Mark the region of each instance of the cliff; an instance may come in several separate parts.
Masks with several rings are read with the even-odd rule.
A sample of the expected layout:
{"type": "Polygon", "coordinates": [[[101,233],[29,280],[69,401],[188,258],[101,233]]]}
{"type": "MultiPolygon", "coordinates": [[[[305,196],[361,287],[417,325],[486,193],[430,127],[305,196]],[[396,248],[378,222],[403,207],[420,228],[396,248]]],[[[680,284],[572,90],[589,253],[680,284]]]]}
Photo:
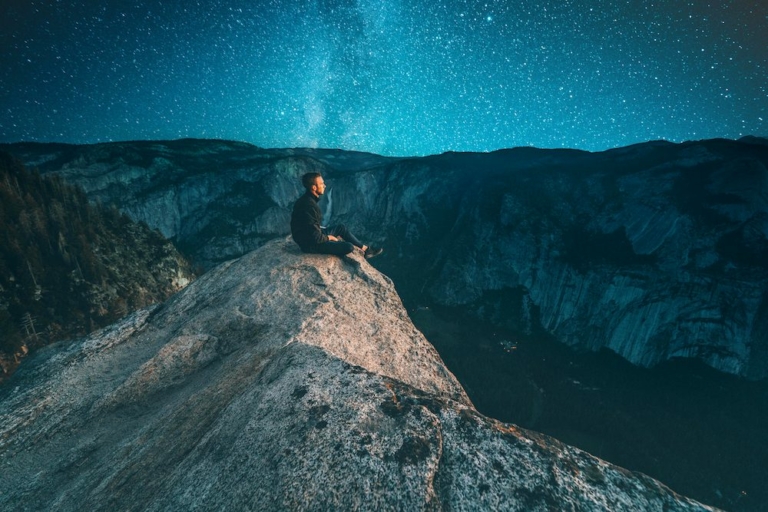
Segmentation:
{"type": "Polygon", "coordinates": [[[544,436],[479,415],[431,346],[410,322],[390,281],[358,256],[345,259],[300,254],[290,241],[281,239],[215,268],[161,305],[146,308],[77,343],[49,347],[31,358],[0,391],[0,509],[188,510],[198,509],[267,510],[497,509],[502,510],[711,510],[674,493],[649,477],[624,470],[544,436]]]}
{"type": "Polygon", "coordinates": [[[112,204],[163,232],[200,263],[210,265],[244,253],[287,233],[291,204],[300,193],[298,176],[309,171],[323,172],[330,187],[323,203],[327,222],[343,221],[361,236],[388,246],[379,266],[392,276],[406,302],[462,308],[482,321],[513,332],[518,338],[542,331],[575,348],[596,351],[604,347],[645,368],[676,358],[697,359],[721,371],[758,380],[768,376],[768,147],[761,138],[738,141],[715,140],[677,144],[654,142],[598,153],[520,148],[485,154],[447,154],[424,158],[390,159],[367,154],[325,150],[267,150],[240,143],[216,141],[135,142],[81,146],[14,144],[5,147],[44,172],[53,172],[84,187],[92,199],[112,204]]]}
{"type": "Polygon", "coordinates": [[[307,172],[323,172],[332,167],[345,172],[380,166],[397,160],[376,155],[338,150],[308,149],[264,149],[242,142],[185,139],[176,141],[138,141],[81,146],[31,143],[0,144],[0,148],[11,152],[32,168],[39,168],[43,174],[52,172],[84,189],[92,201],[115,205],[134,219],[158,229],[197,262],[208,268],[258,247],[266,241],[287,234],[291,204],[302,192],[298,177],[307,172]]]}

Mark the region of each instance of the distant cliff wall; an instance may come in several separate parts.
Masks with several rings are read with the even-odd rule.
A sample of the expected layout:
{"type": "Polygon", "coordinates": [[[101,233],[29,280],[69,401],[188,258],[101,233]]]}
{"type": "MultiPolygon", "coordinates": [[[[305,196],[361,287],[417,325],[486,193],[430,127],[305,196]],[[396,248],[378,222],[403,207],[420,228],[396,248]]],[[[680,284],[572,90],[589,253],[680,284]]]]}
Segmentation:
{"type": "Polygon", "coordinates": [[[470,309],[481,318],[524,334],[539,326],[567,344],[592,350],[607,347],[639,365],[650,366],[674,357],[697,358],[722,371],[761,379],[768,374],[768,154],[765,146],[727,141],[707,141],[680,145],[653,143],[596,154],[571,151],[512,150],[485,155],[445,155],[396,163],[379,172],[334,176],[334,217],[382,238],[397,260],[381,262],[407,298],[470,309]]]}
{"type": "Polygon", "coordinates": [[[654,142],[599,153],[521,148],[485,154],[453,153],[424,158],[388,159],[366,154],[324,150],[266,150],[243,144],[212,141],[185,141],[66,147],[15,144],[12,149],[45,172],[57,172],[87,189],[93,199],[115,203],[133,216],[159,228],[206,266],[235,256],[287,232],[291,204],[300,193],[298,176],[311,170],[325,173],[330,188],[323,202],[327,223],[344,222],[367,240],[385,244],[386,251],[377,264],[393,277],[406,301],[462,307],[482,319],[524,335],[541,328],[571,346],[594,350],[605,347],[644,367],[675,357],[697,358],[723,371],[756,379],[768,376],[768,146],[753,139],[742,141],[715,140],[677,144],[654,142]]]}

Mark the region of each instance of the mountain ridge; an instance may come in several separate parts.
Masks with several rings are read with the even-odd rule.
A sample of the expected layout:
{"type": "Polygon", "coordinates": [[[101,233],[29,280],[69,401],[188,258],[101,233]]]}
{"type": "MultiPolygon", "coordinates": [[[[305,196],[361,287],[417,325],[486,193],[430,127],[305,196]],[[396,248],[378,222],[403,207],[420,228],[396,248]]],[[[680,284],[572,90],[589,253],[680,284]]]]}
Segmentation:
{"type": "Polygon", "coordinates": [[[91,200],[110,204],[158,229],[204,267],[230,259],[287,234],[291,204],[302,193],[298,177],[305,172],[322,172],[330,185],[322,204],[328,223],[342,222],[370,241],[389,245],[380,265],[399,285],[403,297],[409,303],[463,307],[480,320],[525,335],[540,328],[571,347],[595,351],[606,347],[639,366],[652,367],[670,358],[695,358],[719,370],[757,380],[768,375],[767,295],[763,291],[768,280],[768,204],[765,191],[768,172],[768,148],[750,138],[739,141],[719,139],[681,143],[651,142],[599,152],[516,148],[488,153],[466,153],[402,159],[336,150],[297,149],[271,150],[234,142],[187,140],[104,144],[85,146],[10,145],[26,162],[38,162],[42,173],[54,173],[83,186],[91,200]],[[516,304],[502,316],[496,313],[504,303],[516,304]]]}
{"type": "MultiPolygon", "coordinates": [[[[366,240],[385,243],[386,251],[374,264],[392,278],[415,323],[428,335],[483,413],[558,437],[620,465],[652,475],[688,495],[730,510],[759,510],[764,499],[763,472],[746,469],[768,467],[762,440],[765,380],[759,377],[765,355],[764,267],[765,241],[759,192],[767,160],[764,147],[749,141],[712,140],[685,143],[653,142],[596,154],[520,147],[491,154],[458,154],[357,164],[334,150],[274,153],[244,144],[201,141],[74,147],[42,170],[90,182],[91,200],[114,204],[157,227],[177,229],[176,242],[211,265],[286,235],[292,201],[301,193],[298,176],[307,171],[322,171],[331,187],[321,203],[328,223],[343,222],[366,240]],[[754,380],[750,383],[693,369],[687,359],[754,380]],[[654,371],[628,366],[604,352],[613,352],[654,371]],[[327,153],[344,162],[344,169],[318,159],[327,153]],[[572,351],[548,341],[566,342],[572,351]],[[721,454],[714,463],[711,449],[721,454]]],[[[28,160],[62,153],[37,146],[27,154],[28,160]]]]}

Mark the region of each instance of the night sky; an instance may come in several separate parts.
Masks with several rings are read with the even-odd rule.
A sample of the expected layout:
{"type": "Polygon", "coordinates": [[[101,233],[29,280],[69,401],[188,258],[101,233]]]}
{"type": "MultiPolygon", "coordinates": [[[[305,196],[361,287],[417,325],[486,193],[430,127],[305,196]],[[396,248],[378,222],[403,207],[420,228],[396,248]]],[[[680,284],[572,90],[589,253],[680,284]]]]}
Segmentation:
{"type": "Polygon", "coordinates": [[[321,147],[368,151],[388,155],[423,155],[449,151],[486,151],[515,146],[560,147],[600,150],[656,139],[679,141],[719,137],[768,136],[768,3],[764,0],[673,1],[559,0],[548,1],[368,0],[142,1],[0,0],[0,142],[49,141],[80,143],[141,139],[216,138],[246,141],[264,147],[321,147]]]}

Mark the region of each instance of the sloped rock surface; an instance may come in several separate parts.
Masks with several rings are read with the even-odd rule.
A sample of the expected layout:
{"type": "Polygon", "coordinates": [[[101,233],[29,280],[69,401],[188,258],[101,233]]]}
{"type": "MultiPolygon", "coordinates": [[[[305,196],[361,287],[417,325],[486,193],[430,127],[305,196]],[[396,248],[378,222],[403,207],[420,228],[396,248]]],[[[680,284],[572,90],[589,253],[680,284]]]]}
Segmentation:
{"type": "Polygon", "coordinates": [[[554,440],[480,415],[427,341],[411,324],[390,281],[358,256],[344,259],[300,254],[290,240],[277,240],[235,261],[218,266],[162,305],[145,309],[78,343],[51,347],[29,360],[0,392],[0,508],[19,510],[296,510],[432,510],[436,509],[561,510],[709,510],[643,475],[630,473],[554,440]]]}

